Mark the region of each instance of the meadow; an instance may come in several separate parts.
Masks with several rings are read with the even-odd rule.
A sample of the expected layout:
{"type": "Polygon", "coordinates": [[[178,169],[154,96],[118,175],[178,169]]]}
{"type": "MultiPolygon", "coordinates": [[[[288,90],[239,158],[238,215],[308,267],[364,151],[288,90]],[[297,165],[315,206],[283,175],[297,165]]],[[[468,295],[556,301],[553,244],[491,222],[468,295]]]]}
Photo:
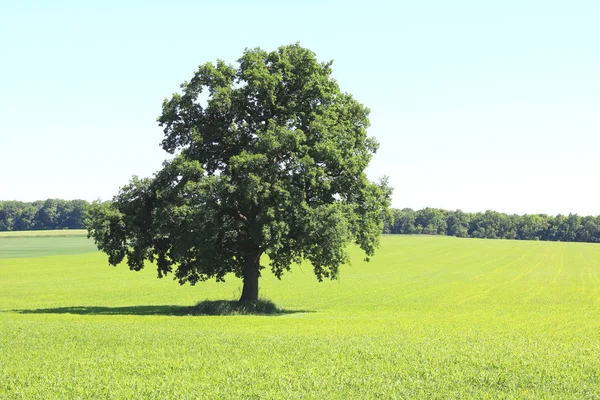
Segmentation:
{"type": "Polygon", "coordinates": [[[123,399],[208,398],[254,399],[479,398],[549,398],[600,399],[600,244],[471,239],[431,236],[384,236],[378,254],[367,264],[357,250],[351,248],[353,264],[343,267],[339,281],[316,282],[309,265],[297,266],[280,281],[266,272],[261,279],[261,295],[286,310],[280,315],[189,316],[180,312],[202,300],[232,300],[239,297],[242,282],[232,277],[225,283],[207,282],[192,286],[179,286],[173,279],[156,279],[156,271],[151,266],[140,272],[129,271],[125,266],[112,267],[84,235],[65,236],[0,237],[0,399],[67,399],[84,398],[123,399]]]}

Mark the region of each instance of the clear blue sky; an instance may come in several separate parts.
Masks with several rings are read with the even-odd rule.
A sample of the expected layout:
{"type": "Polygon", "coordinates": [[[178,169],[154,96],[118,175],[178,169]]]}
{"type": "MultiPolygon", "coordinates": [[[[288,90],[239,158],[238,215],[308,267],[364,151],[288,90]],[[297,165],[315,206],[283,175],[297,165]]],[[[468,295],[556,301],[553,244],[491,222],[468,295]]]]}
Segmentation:
{"type": "Polygon", "coordinates": [[[419,208],[428,206],[479,212],[488,209],[512,213],[559,213],[600,214],[600,188],[597,177],[600,167],[600,2],[596,1],[350,1],[93,1],[0,1],[0,200],[32,200],[50,198],[110,199],[133,175],[152,176],[167,156],[158,146],[163,134],[156,123],[163,99],[178,90],[180,82],[190,79],[199,64],[221,58],[233,64],[247,46],[271,50],[280,45],[297,42],[313,50],[322,61],[334,59],[333,72],[341,87],[372,109],[370,132],[382,145],[368,172],[373,179],[387,174],[394,189],[393,206],[419,208]]]}

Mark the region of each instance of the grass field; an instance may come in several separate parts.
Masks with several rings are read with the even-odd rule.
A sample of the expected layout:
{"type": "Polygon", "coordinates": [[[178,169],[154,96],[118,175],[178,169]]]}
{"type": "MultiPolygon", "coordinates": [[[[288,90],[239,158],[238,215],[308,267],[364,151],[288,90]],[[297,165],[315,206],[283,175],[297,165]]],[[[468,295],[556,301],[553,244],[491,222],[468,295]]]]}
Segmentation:
{"type": "Polygon", "coordinates": [[[17,238],[24,237],[28,238],[35,237],[58,237],[87,236],[87,231],[84,229],[76,229],[70,230],[67,229],[63,230],[42,230],[20,231],[4,231],[0,232],[0,238],[17,238]]]}
{"type": "Polygon", "coordinates": [[[55,255],[80,254],[94,252],[96,248],[92,240],[87,240],[87,230],[62,230],[60,231],[32,231],[0,232],[0,259],[7,258],[29,258],[55,255]]]}
{"type": "Polygon", "coordinates": [[[0,399],[98,398],[107,399],[190,398],[274,399],[289,398],[321,399],[410,398],[549,398],[600,399],[600,246],[591,244],[464,239],[422,236],[384,236],[381,249],[369,264],[362,261],[360,253],[353,251],[353,264],[343,268],[340,281],[317,283],[307,264],[296,268],[280,282],[268,274],[261,278],[261,293],[288,312],[277,316],[178,316],[180,310],[205,299],[236,299],[242,284],[233,278],[222,284],[211,282],[182,287],[170,279],[156,280],[156,271],[151,268],[138,273],[108,266],[105,255],[93,251],[93,245],[83,236],[55,238],[40,237],[0,239],[0,399]]]}

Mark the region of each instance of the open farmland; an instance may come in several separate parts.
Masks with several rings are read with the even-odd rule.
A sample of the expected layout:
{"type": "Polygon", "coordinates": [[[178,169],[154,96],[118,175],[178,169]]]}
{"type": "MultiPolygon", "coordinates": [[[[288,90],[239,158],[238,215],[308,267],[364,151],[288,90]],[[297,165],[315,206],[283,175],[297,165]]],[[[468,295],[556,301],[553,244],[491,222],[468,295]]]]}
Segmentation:
{"type": "Polygon", "coordinates": [[[70,254],[70,255],[94,252],[96,248],[92,240],[86,240],[87,230],[62,230],[60,231],[28,231],[0,232],[0,259],[11,258],[33,258],[43,256],[70,254]]]}
{"type": "Polygon", "coordinates": [[[320,398],[600,398],[600,245],[589,244],[466,239],[426,236],[385,236],[378,252],[370,263],[363,262],[360,252],[352,250],[353,264],[342,269],[340,281],[317,283],[308,265],[296,267],[280,281],[266,272],[261,280],[261,294],[288,312],[274,316],[181,316],[181,310],[204,299],[238,299],[242,282],[232,277],[225,283],[208,282],[184,287],[169,279],[158,280],[152,267],[138,273],[107,266],[106,256],[94,250],[93,244],[82,235],[67,237],[0,238],[0,398],[117,398],[320,398]]]}

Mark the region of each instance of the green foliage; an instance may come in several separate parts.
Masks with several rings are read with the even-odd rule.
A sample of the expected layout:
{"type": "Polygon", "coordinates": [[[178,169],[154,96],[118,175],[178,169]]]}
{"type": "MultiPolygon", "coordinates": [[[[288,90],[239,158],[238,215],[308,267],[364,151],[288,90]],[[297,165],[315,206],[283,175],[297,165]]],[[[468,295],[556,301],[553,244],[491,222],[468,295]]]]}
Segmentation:
{"type": "Polygon", "coordinates": [[[207,282],[200,287],[180,286],[169,280],[157,280],[153,268],[134,274],[124,268],[102,268],[106,258],[100,252],[40,258],[0,259],[0,399],[60,399],[93,398],[112,399],[279,398],[334,399],[531,398],[594,399],[600,391],[598,359],[600,321],[598,315],[600,246],[594,244],[458,239],[436,236],[389,236],[382,237],[380,249],[369,264],[362,261],[362,251],[354,245],[348,250],[353,264],[341,271],[341,280],[316,283],[307,263],[296,267],[282,281],[267,273],[262,279],[263,293],[285,310],[302,312],[273,315],[189,316],[182,312],[197,303],[199,294],[210,301],[237,298],[241,284],[233,278],[222,284],[207,282]]]}
{"type": "Polygon", "coordinates": [[[460,210],[455,211],[447,213],[447,235],[451,236],[462,237],[468,237],[468,232],[470,216],[460,210]]]}
{"type": "Polygon", "coordinates": [[[444,210],[432,208],[427,208],[420,210],[416,213],[415,224],[416,233],[431,234],[435,235],[438,234],[444,234],[447,229],[446,214],[444,210]]]}
{"type": "Polygon", "coordinates": [[[401,209],[390,209],[392,218],[384,219],[385,224],[383,229],[383,233],[394,234],[426,234],[476,238],[533,240],[600,243],[600,216],[586,216],[582,217],[575,214],[552,216],[541,214],[510,215],[489,210],[483,213],[466,213],[460,210],[452,211],[430,208],[415,211],[409,208],[401,209]]]}
{"type": "Polygon", "coordinates": [[[409,234],[416,233],[416,226],[415,228],[416,213],[414,210],[407,208],[401,210],[395,209],[391,209],[391,217],[387,220],[388,226],[386,233],[409,234]]]}
{"type": "Polygon", "coordinates": [[[16,201],[0,201],[0,231],[44,230],[63,229],[80,229],[84,228],[83,221],[83,215],[88,204],[85,200],[70,200],[48,199],[44,201],[38,201],[31,203],[16,201]]]}
{"type": "Polygon", "coordinates": [[[262,254],[269,256],[271,272],[279,279],[294,263],[309,260],[318,279],[337,278],[340,266],[348,261],[346,245],[353,241],[369,256],[373,256],[382,227],[381,216],[387,212],[391,191],[385,179],[377,183],[369,182],[364,171],[378,147],[376,140],[367,136],[369,110],[340,89],[331,76],[331,62],[320,64],[312,52],[295,44],[267,52],[259,48],[246,50],[235,67],[219,61],[202,65],[190,81],[182,85],[182,93],[177,93],[163,103],[163,111],[158,120],[164,131],[163,149],[175,155],[152,179],[134,179],[109,203],[92,205],[87,218],[89,233],[114,266],[125,259],[131,269],[141,270],[146,260],[155,261],[160,277],[172,272],[179,282],[192,284],[212,278],[222,281],[229,272],[246,280],[258,279],[262,254]]]}

